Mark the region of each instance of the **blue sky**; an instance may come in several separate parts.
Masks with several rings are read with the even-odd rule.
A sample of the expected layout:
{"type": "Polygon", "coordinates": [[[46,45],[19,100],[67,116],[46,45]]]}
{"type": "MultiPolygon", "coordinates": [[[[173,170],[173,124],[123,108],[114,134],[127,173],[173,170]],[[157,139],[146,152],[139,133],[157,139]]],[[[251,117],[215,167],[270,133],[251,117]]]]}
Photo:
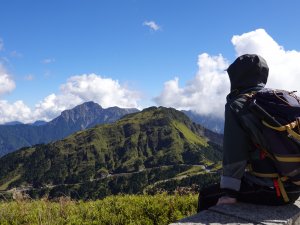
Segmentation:
{"type": "MultiPolygon", "coordinates": [[[[192,109],[201,114],[212,114],[220,117],[228,88],[227,76],[221,71],[240,54],[249,52],[262,54],[279,72],[283,67],[275,67],[283,62],[293,62],[290,83],[282,88],[298,88],[293,86],[294,81],[300,73],[297,67],[300,48],[300,26],[299,1],[259,0],[247,1],[229,0],[225,1],[215,0],[88,0],[45,0],[41,1],[25,0],[1,0],[0,27],[0,103],[0,123],[16,120],[28,122],[40,119],[49,120],[58,115],[62,110],[70,108],[85,101],[92,100],[106,107],[113,106],[142,108],[153,105],[163,105],[183,109],[192,109]],[[234,35],[238,37],[234,45],[233,41],[234,35]]],[[[280,86],[282,77],[275,74],[271,84],[280,86]]]]}

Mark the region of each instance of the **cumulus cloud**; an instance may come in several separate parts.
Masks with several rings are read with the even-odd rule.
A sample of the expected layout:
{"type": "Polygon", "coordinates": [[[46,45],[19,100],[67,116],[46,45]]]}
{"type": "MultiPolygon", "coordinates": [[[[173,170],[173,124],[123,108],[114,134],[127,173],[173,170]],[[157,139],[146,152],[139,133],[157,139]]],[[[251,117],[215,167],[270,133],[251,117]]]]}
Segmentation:
{"type": "Polygon", "coordinates": [[[210,115],[212,114],[218,117],[223,117],[224,97],[229,89],[229,81],[226,73],[224,70],[228,67],[228,63],[222,55],[214,56],[210,56],[205,53],[198,56],[198,64],[199,70],[194,79],[190,81],[183,87],[179,87],[179,78],[178,78],[165,82],[163,91],[160,95],[154,99],[157,104],[180,109],[189,109],[204,115],[210,115]]]}
{"type": "Polygon", "coordinates": [[[41,118],[47,120],[56,116],[62,111],[73,107],[84,102],[89,101],[93,101],[105,108],[109,107],[116,106],[124,108],[138,108],[139,93],[135,91],[130,90],[125,86],[121,85],[118,81],[110,78],[104,78],[98,75],[94,74],[86,74],[70,77],[65,84],[61,85],[60,89],[60,93],[56,94],[52,94],[48,96],[42,101],[36,105],[35,114],[35,118],[41,118]]]}
{"type": "Polygon", "coordinates": [[[15,83],[11,77],[7,72],[4,67],[0,64],[0,95],[2,95],[6,93],[8,93],[15,89],[15,83]]]}
{"type": "Polygon", "coordinates": [[[151,21],[146,21],[143,23],[144,26],[148,26],[151,30],[156,31],[160,30],[162,28],[160,26],[155,23],[157,22],[151,21]]]}
{"type": "MultiPolygon", "coordinates": [[[[203,115],[211,115],[222,118],[224,111],[224,105],[226,101],[226,96],[229,91],[229,80],[224,69],[228,67],[229,61],[221,55],[215,56],[211,56],[205,53],[199,55],[198,60],[198,71],[194,78],[182,87],[179,86],[179,77],[165,82],[164,88],[159,96],[154,99],[157,104],[182,109],[188,109],[193,110],[203,115]]],[[[265,58],[270,68],[269,79],[266,86],[279,89],[296,90],[300,91],[300,85],[299,81],[300,73],[300,69],[299,65],[300,59],[300,52],[295,50],[285,50],[283,46],[279,45],[264,29],[257,29],[257,30],[242,34],[233,36],[231,41],[236,52],[236,57],[246,53],[255,54],[259,54],[265,58]]]]}
{"type": "Polygon", "coordinates": [[[33,122],[37,120],[44,120],[48,121],[56,117],[64,110],[72,108],[87,101],[93,101],[105,108],[115,106],[126,108],[138,108],[139,93],[131,90],[117,81],[110,78],[104,78],[95,74],[85,74],[83,75],[73,76],[68,79],[65,84],[62,84],[60,88],[60,92],[51,94],[42,100],[32,109],[25,105],[22,101],[18,101],[12,104],[11,104],[6,101],[0,101],[0,123],[3,123],[11,121],[20,121],[26,123],[33,122]]]}
{"type": "Polygon", "coordinates": [[[8,122],[14,121],[31,122],[32,120],[32,110],[25,104],[21,101],[17,101],[12,104],[5,100],[0,100],[0,124],[2,124],[8,122]]]}
{"type": "Polygon", "coordinates": [[[279,45],[264,29],[257,29],[257,30],[247,33],[241,35],[237,35],[233,36],[232,41],[236,51],[236,56],[238,56],[247,53],[254,54],[258,54],[264,57],[268,64],[270,69],[268,82],[266,87],[270,87],[279,89],[296,90],[300,91],[300,85],[299,81],[300,73],[300,68],[299,64],[300,60],[300,52],[295,50],[285,50],[283,46],[279,45]]]}

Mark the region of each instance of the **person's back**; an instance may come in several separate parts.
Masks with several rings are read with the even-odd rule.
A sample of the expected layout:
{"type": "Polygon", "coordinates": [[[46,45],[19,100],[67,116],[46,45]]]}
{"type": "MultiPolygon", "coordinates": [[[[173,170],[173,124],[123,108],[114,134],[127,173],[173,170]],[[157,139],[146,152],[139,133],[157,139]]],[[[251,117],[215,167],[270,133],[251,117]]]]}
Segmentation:
{"type": "MultiPolygon", "coordinates": [[[[234,203],[238,200],[239,201],[249,202],[258,204],[277,205],[285,204],[283,197],[278,195],[277,184],[273,179],[257,177],[247,171],[247,165],[252,164],[263,167],[273,173],[275,169],[271,160],[267,158],[262,160],[255,144],[265,146],[263,134],[259,132],[261,124],[247,109],[246,105],[247,101],[244,94],[263,89],[267,81],[269,68],[266,62],[261,56],[247,54],[239,57],[228,67],[227,72],[229,76],[231,84],[231,91],[227,98],[227,102],[225,106],[225,121],[224,132],[223,155],[223,172],[220,183],[200,191],[198,210],[205,209],[215,204],[227,204],[234,203]],[[233,110],[239,111],[238,115],[233,110]],[[243,121],[243,127],[241,124],[241,118],[243,121]]],[[[295,201],[300,195],[299,187],[293,184],[287,182],[285,185],[291,202],[295,201]],[[288,192],[293,189],[293,193],[288,192]]]]}

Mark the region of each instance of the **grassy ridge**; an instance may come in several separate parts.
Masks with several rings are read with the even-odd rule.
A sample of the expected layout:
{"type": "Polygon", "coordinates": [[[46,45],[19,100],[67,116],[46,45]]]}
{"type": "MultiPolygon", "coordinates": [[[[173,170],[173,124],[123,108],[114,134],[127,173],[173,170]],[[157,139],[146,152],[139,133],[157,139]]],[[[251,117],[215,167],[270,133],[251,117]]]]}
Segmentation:
{"type": "Polygon", "coordinates": [[[65,198],[61,198],[56,202],[51,202],[47,200],[25,201],[0,202],[0,224],[44,224],[42,225],[71,224],[124,225],[130,224],[135,225],[166,225],[179,219],[196,213],[197,199],[197,195],[173,195],[159,194],[154,196],[144,195],[121,195],[108,197],[102,200],[90,201],[72,201],[65,198]]]}

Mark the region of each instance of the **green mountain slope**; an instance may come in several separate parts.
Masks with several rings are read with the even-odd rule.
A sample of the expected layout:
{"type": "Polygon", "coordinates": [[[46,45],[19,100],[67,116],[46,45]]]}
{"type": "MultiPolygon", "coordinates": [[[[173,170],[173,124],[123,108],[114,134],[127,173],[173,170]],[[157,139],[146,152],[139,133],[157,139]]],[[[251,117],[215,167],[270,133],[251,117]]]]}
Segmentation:
{"type": "MultiPolygon", "coordinates": [[[[0,190],[9,189],[15,187],[33,187],[39,189],[46,186],[54,188],[63,186],[64,190],[70,188],[76,189],[88,188],[88,183],[94,187],[90,191],[104,187],[107,194],[118,192],[131,192],[124,188],[118,188],[125,183],[131,187],[131,191],[137,193],[158,182],[167,179],[183,178],[177,174],[182,174],[186,177],[185,171],[191,170],[195,172],[194,166],[209,165],[219,162],[221,155],[221,147],[216,143],[220,142],[221,137],[191,122],[189,118],[182,113],[174,109],[161,107],[151,107],[140,112],[128,115],[112,124],[100,125],[94,128],[78,132],[60,141],[44,145],[37,145],[31,148],[24,148],[0,158],[0,190]],[[212,136],[213,143],[206,134],[212,136]],[[137,187],[132,191],[132,184],[137,187]],[[115,184],[119,185],[117,189],[115,184]]],[[[203,169],[197,172],[204,173],[203,169]]]]}

